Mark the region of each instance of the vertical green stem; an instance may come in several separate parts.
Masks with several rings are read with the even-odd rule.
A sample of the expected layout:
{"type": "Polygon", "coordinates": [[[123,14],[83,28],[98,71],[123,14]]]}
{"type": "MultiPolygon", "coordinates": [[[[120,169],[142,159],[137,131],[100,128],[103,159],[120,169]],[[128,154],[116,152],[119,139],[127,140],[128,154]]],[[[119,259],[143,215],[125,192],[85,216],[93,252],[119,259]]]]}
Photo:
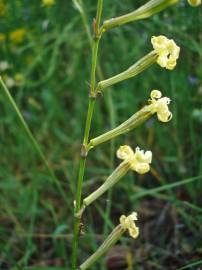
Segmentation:
{"type": "Polygon", "coordinates": [[[94,98],[90,98],[89,101],[87,116],[85,130],[84,134],[83,145],[86,146],[88,144],[89,136],[91,125],[93,113],[94,110],[95,100],[94,98]]]}
{"type": "Polygon", "coordinates": [[[99,34],[100,26],[101,19],[102,15],[103,5],[103,0],[98,0],[97,9],[96,20],[95,31],[97,35],[99,34]]]}
{"type": "MultiPolygon", "coordinates": [[[[107,90],[106,95],[106,100],[105,98],[107,108],[109,113],[110,125],[111,129],[115,128],[116,124],[114,104],[113,105],[112,92],[107,90]]],[[[91,48],[92,46],[93,40],[91,35],[89,26],[87,22],[87,16],[82,1],[80,1],[81,7],[80,12],[82,20],[91,48]]],[[[114,140],[110,140],[110,170],[113,171],[114,165],[114,160],[115,144],[114,140]]],[[[107,197],[107,203],[105,211],[107,220],[110,216],[111,208],[112,190],[113,189],[109,189],[107,197]]],[[[101,67],[98,61],[97,65],[97,69],[99,80],[103,80],[104,78],[103,73],[101,69],[101,67]]],[[[104,237],[105,239],[108,233],[108,227],[109,227],[107,222],[106,221],[104,227],[103,231],[104,237]]]]}
{"type": "MultiPolygon", "coordinates": [[[[84,134],[83,143],[83,148],[85,152],[85,148],[87,145],[89,140],[89,136],[91,125],[94,108],[95,102],[95,93],[96,75],[96,71],[98,54],[99,42],[100,42],[99,27],[102,13],[103,1],[104,0],[98,0],[96,20],[95,22],[94,37],[92,47],[92,52],[91,75],[91,80],[90,93],[88,109],[84,134]]],[[[80,161],[78,178],[76,194],[75,209],[74,208],[75,213],[79,211],[80,209],[81,203],[82,187],[85,170],[86,161],[86,157],[85,153],[82,153],[80,161]]],[[[72,247],[72,256],[71,260],[72,266],[72,270],[76,270],[77,268],[78,246],[79,230],[80,224],[80,219],[75,217],[74,222],[74,231],[72,247]]]]}
{"type": "Polygon", "coordinates": [[[90,93],[93,97],[95,93],[95,91],[96,75],[97,57],[99,45],[100,39],[101,38],[101,34],[99,28],[101,19],[103,4],[103,0],[98,0],[97,11],[96,19],[94,23],[95,23],[94,28],[94,36],[92,52],[92,60],[91,77],[91,88],[90,93]]]}
{"type": "Polygon", "coordinates": [[[93,41],[92,54],[92,60],[91,77],[91,78],[90,94],[93,98],[95,91],[96,75],[95,77],[96,73],[97,59],[97,56],[98,50],[100,38],[99,37],[95,37],[93,41]]]}

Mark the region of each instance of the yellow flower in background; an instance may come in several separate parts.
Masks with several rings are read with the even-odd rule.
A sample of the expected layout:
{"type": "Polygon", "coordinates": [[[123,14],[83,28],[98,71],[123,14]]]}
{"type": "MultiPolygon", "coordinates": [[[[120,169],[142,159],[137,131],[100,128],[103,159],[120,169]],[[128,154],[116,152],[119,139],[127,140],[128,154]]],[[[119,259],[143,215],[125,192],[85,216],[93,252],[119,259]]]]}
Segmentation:
{"type": "Polygon", "coordinates": [[[14,78],[17,84],[18,83],[22,83],[24,81],[24,77],[23,74],[19,73],[16,73],[14,76],[14,78]]]}
{"type": "Polygon", "coordinates": [[[179,57],[180,49],[172,39],[168,39],[167,37],[161,35],[159,36],[154,36],[151,38],[151,42],[153,46],[154,49],[158,55],[157,62],[161,67],[171,70],[175,68],[177,62],[176,62],[179,57]]]}
{"type": "Polygon", "coordinates": [[[0,33],[0,43],[3,43],[6,39],[6,35],[2,33],[0,33]]]}
{"type": "Polygon", "coordinates": [[[188,2],[191,6],[196,7],[198,6],[202,3],[201,0],[188,0],[188,2]]]}
{"type": "MultiPolygon", "coordinates": [[[[4,73],[2,76],[4,81],[5,81],[6,86],[9,88],[17,87],[18,86],[22,85],[24,81],[24,77],[23,74],[19,73],[17,73],[12,77],[9,75],[4,73]]],[[[7,63],[3,63],[4,67],[6,64],[7,63]]],[[[2,67],[0,65],[0,67],[1,69],[2,67]]],[[[0,63],[1,64],[2,66],[2,63],[0,63]]],[[[4,69],[3,71],[5,71],[4,69]]],[[[8,63],[7,64],[8,66],[8,63]]]]}
{"type": "Polygon", "coordinates": [[[24,28],[21,28],[17,29],[14,31],[10,33],[9,37],[12,42],[17,44],[22,43],[24,39],[26,34],[26,30],[24,28]]]}
{"type": "Polygon", "coordinates": [[[26,65],[27,64],[29,65],[33,63],[34,57],[31,55],[27,55],[25,58],[26,65]]]}
{"type": "Polygon", "coordinates": [[[3,16],[5,14],[7,7],[5,3],[3,3],[5,2],[0,0],[0,16],[3,16]]]}
{"type": "Polygon", "coordinates": [[[136,225],[134,221],[138,220],[137,219],[137,214],[138,213],[134,212],[132,214],[127,217],[124,215],[123,214],[120,218],[120,223],[122,227],[124,230],[128,230],[131,237],[136,238],[138,237],[139,233],[139,229],[136,225]]]}
{"type": "Polygon", "coordinates": [[[171,101],[170,98],[166,97],[162,97],[162,93],[158,90],[153,90],[150,95],[151,99],[148,101],[151,103],[150,108],[152,113],[157,113],[158,120],[162,122],[167,122],[171,120],[172,118],[172,114],[169,110],[168,105],[169,105],[171,101]]]}
{"type": "Polygon", "coordinates": [[[124,145],[119,148],[117,152],[117,157],[123,160],[124,160],[130,164],[130,169],[135,171],[140,174],[144,174],[148,172],[150,169],[150,165],[152,161],[152,153],[151,151],[147,151],[145,152],[138,147],[136,147],[136,151],[134,152],[130,146],[126,145],[124,145]]]}
{"type": "Polygon", "coordinates": [[[12,42],[16,44],[18,44],[22,43],[24,39],[26,34],[26,30],[24,28],[20,28],[18,29],[17,29],[14,31],[10,33],[9,37],[12,42]]]}
{"type": "Polygon", "coordinates": [[[42,0],[43,5],[46,6],[51,6],[55,4],[55,0],[42,0]]]}
{"type": "Polygon", "coordinates": [[[17,29],[14,31],[10,33],[9,38],[13,43],[18,44],[22,43],[24,39],[26,34],[26,30],[24,28],[21,28],[17,29]]]}

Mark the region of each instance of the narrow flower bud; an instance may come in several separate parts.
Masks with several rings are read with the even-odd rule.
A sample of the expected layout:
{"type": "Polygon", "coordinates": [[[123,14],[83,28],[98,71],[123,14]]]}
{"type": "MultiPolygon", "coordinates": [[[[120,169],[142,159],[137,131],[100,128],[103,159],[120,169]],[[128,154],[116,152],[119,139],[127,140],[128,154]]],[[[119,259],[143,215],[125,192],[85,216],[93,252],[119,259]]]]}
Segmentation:
{"type": "Polygon", "coordinates": [[[92,266],[95,262],[107,252],[109,251],[112,246],[116,244],[116,243],[127,230],[129,231],[130,236],[134,238],[135,239],[138,237],[139,233],[139,229],[136,225],[134,221],[138,220],[137,219],[137,214],[138,213],[134,212],[132,214],[127,217],[123,214],[120,218],[120,224],[114,228],[114,229],[111,233],[103,243],[96,251],[93,255],[91,255],[81,266],[80,264],[79,270],[85,270],[92,266]]]}
{"type": "Polygon", "coordinates": [[[101,92],[102,90],[112,85],[117,84],[117,83],[135,76],[142,72],[156,62],[158,55],[155,51],[153,51],[151,52],[142,58],[137,62],[129,68],[121,73],[110,78],[99,82],[97,85],[96,90],[97,93],[101,92]]]}
{"type": "Polygon", "coordinates": [[[127,120],[117,127],[95,138],[90,140],[88,147],[88,150],[97,146],[118,136],[129,132],[137,127],[147,120],[151,117],[152,117],[152,113],[149,106],[146,106],[144,107],[133,115],[127,120]]]}
{"type": "Polygon", "coordinates": [[[179,2],[179,0],[150,0],[145,4],[141,6],[141,7],[134,11],[119,17],[114,18],[104,21],[103,25],[103,29],[104,31],[109,29],[114,28],[127,23],[138,20],[143,19],[145,19],[165,9],[166,8],[179,2]]]}
{"type": "Polygon", "coordinates": [[[157,113],[157,117],[159,121],[163,122],[167,122],[171,120],[172,118],[172,114],[169,110],[168,106],[170,102],[170,99],[166,97],[162,97],[162,93],[158,90],[153,90],[151,93],[151,99],[149,99],[149,104],[151,105],[147,105],[137,112],[127,120],[117,127],[93,139],[91,139],[87,147],[88,151],[93,148],[122,134],[124,134],[134,129],[147,120],[155,113],[157,113]]]}
{"type": "Polygon", "coordinates": [[[125,145],[120,147],[117,152],[117,157],[123,160],[124,160],[113,172],[100,187],[83,200],[83,203],[81,208],[79,212],[77,214],[76,212],[76,217],[81,217],[83,213],[87,206],[88,206],[118,182],[130,169],[140,174],[144,174],[148,172],[150,170],[150,166],[152,159],[152,152],[150,151],[146,151],[145,153],[137,147],[135,153],[134,152],[129,146],[125,145]]]}
{"type": "Polygon", "coordinates": [[[171,70],[175,68],[177,59],[179,58],[180,49],[172,39],[168,39],[167,37],[161,35],[159,36],[154,36],[151,38],[151,42],[153,46],[154,49],[158,55],[157,62],[161,67],[171,70]]]}
{"type": "Polygon", "coordinates": [[[201,0],[188,0],[188,2],[191,6],[196,7],[200,5],[201,4],[201,0]]]}

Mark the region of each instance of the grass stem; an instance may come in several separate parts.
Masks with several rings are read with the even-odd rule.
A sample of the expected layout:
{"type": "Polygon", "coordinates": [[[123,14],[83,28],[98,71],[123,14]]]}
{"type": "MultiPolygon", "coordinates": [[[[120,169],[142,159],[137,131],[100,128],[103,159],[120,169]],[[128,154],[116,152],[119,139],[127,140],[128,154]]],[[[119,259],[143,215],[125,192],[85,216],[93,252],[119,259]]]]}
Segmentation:
{"type": "Polygon", "coordinates": [[[38,143],[34,137],[26,122],[25,121],[23,116],[14,100],[9,91],[7,87],[1,77],[0,78],[0,83],[6,97],[16,114],[26,134],[31,142],[32,146],[35,150],[43,162],[52,179],[57,187],[61,195],[65,201],[67,201],[66,198],[65,192],[63,190],[59,181],[55,175],[53,171],[50,167],[47,160],[42,151],[38,143]]]}

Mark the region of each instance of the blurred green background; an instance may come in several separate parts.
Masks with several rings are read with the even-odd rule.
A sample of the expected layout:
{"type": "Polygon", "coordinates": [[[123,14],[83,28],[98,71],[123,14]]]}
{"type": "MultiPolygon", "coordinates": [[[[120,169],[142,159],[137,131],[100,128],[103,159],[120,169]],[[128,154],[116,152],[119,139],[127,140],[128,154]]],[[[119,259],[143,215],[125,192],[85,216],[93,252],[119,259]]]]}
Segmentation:
{"type": "MultiPolygon", "coordinates": [[[[94,205],[89,207],[84,216],[84,234],[80,241],[79,257],[81,262],[91,254],[116,224],[121,214],[127,214],[134,210],[139,213],[140,236],[135,242],[126,235],[101,262],[95,265],[92,269],[133,269],[137,270],[164,269],[177,269],[197,261],[197,265],[190,266],[185,269],[202,269],[200,262],[202,255],[202,199],[201,195],[202,185],[202,91],[201,8],[192,8],[184,0],[172,7],[151,18],[126,25],[107,32],[102,39],[99,54],[99,64],[104,77],[107,78],[124,70],[152,49],[150,41],[151,36],[162,34],[174,39],[181,48],[181,54],[176,69],[168,72],[155,64],[138,76],[107,89],[104,96],[98,99],[93,119],[91,137],[99,135],[122,122],[147,103],[151,89],[158,89],[172,99],[171,108],[173,119],[167,124],[159,123],[155,117],[134,131],[102,145],[90,152],[88,159],[83,194],[87,195],[102,183],[119,162],[115,156],[116,149],[122,144],[130,144],[134,149],[137,145],[144,149],[153,151],[153,160],[151,173],[141,177],[131,172],[109,192],[101,197],[94,205]]],[[[57,0],[51,5],[44,5],[40,0],[0,0],[0,71],[1,75],[56,175],[66,195],[65,201],[31,143],[1,87],[0,92],[0,147],[1,151],[0,166],[0,269],[30,269],[25,267],[42,266],[69,267],[73,219],[73,203],[76,185],[80,148],[87,108],[90,72],[91,53],[86,27],[90,29],[96,10],[96,0],[84,0],[86,25],[84,25],[81,15],[70,0],[57,0]]],[[[147,1],[114,0],[104,2],[103,20],[129,12],[147,1]]]]}

